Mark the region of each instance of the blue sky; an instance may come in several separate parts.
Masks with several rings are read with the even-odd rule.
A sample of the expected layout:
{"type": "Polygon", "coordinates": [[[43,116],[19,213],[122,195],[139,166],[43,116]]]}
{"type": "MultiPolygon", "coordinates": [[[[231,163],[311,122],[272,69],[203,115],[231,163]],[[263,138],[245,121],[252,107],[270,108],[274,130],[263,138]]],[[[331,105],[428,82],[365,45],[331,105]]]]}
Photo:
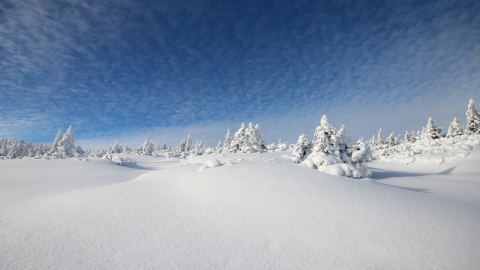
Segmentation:
{"type": "Polygon", "coordinates": [[[101,1],[3,0],[0,6],[0,137],[15,137],[40,142],[52,142],[58,130],[73,125],[77,142],[89,146],[110,145],[117,139],[132,146],[140,145],[146,137],[173,145],[188,134],[211,145],[223,139],[227,128],[236,131],[242,122],[260,123],[267,143],[283,140],[293,142],[304,132],[310,139],[323,113],[337,129],[344,123],[354,138],[369,138],[382,127],[385,136],[392,131],[403,135],[406,130],[420,130],[430,115],[437,124],[446,128],[455,115],[465,124],[465,113],[469,97],[480,103],[480,1],[214,1],[194,0],[190,1],[108,0],[101,1]]]}

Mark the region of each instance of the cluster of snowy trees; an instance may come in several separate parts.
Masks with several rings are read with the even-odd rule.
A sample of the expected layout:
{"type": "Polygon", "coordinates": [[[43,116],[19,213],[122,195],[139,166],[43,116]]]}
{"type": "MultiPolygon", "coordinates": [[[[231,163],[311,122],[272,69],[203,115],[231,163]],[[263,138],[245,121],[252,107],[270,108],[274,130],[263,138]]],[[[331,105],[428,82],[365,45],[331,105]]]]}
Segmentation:
{"type": "Polygon", "coordinates": [[[369,145],[361,140],[354,144],[350,136],[347,132],[344,125],[337,131],[330,124],[325,114],[321,119],[320,125],[316,127],[314,134],[314,138],[311,143],[304,134],[300,135],[298,140],[293,149],[293,155],[295,163],[300,163],[306,166],[331,174],[342,176],[354,177],[355,178],[368,177],[372,174],[366,168],[366,163],[372,160],[372,157],[369,145]]]}
{"type": "Polygon", "coordinates": [[[411,150],[414,148],[416,142],[424,144],[427,143],[432,146],[437,146],[443,142],[445,142],[444,138],[449,139],[461,138],[465,136],[477,135],[480,134],[480,115],[475,105],[474,101],[470,98],[466,113],[466,128],[464,128],[458,118],[454,117],[447,130],[447,134],[442,134],[442,128],[437,126],[431,117],[428,118],[426,126],[423,127],[421,131],[416,132],[410,131],[412,132],[407,131],[403,137],[403,142],[400,138],[400,135],[395,136],[393,132],[384,141],[383,136],[382,129],[380,129],[376,138],[374,136],[368,143],[374,151],[373,155],[375,159],[381,159],[385,157],[396,155],[400,153],[419,152],[417,147],[415,151],[411,150]]]}
{"type": "Polygon", "coordinates": [[[261,152],[267,149],[261,133],[260,127],[257,123],[255,126],[250,122],[247,128],[243,122],[240,127],[232,138],[230,134],[230,130],[228,130],[222,147],[221,152],[226,153],[250,153],[261,152]]]}
{"type": "Polygon", "coordinates": [[[73,131],[71,125],[63,135],[61,131],[58,132],[52,145],[32,143],[33,142],[26,142],[22,140],[18,140],[14,138],[10,139],[2,139],[0,149],[0,159],[19,159],[27,157],[30,158],[54,158],[52,159],[74,157],[85,154],[81,147],[75,147],[75,140],[73,131]]]}

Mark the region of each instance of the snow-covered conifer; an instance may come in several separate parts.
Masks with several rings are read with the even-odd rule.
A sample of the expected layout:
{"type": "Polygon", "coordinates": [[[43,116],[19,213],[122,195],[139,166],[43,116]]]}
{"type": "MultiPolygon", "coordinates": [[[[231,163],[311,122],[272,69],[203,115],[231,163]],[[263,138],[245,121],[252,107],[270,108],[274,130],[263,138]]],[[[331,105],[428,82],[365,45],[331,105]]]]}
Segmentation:
{"type": "Polygon", "coordinates": [[[149,138],[147,138],[144,143],[142,149],[142,154],[145,155],[152,155],[154,149],[153,144],[150,140],[147,139],[149,138]]]}
{"type": "Polygon", "coordinates": [[[453,137],[460,136],[464,134],[464,130],[462,125],[459,121],[457,117],[455,117],[451,123],[448,129],[446,137],[448,138],[453,137]]]}
{"type": "Polygon", "coordinates": [[[5,157],[7,156],[9,151],[7,141],[7,139],[3,139],[1,143],[0,150],[0,156],[4,156],[5,157]]]}
{"type": "Polygon", "coordinates": [[[407,130],[404,136],[404,142],[407,142],[412,143],[416,141],[415,135],[413,131],[410,134],[407,130]]]}
{"type": "Polygon", "coordinates": [[[9,152],[8,153],[6,157],[8,158],[6,159],[14,159],[20,157],[18,156],[17,147],[17,140],[16,142],[15,138],[10,146],[9,152]]]}
{"type": "Polygon", "coordinates": [[[382,128],[380,128],[378,132],[377,139],[377,143],[375,144],[379,145],[382,145],[384,142],[382,128]]]}
{"type": "Polygon", "coordinates": [[[225,140],[223,144],[222,151],[223,153],[227,153],[230,152],[230,147],[232,142],[232,138],[230,134],[230,129],[227,129],[227,132],[225,136],[225,140]]]}
{"type": "Polygon", "coordinates": [[[121,153],[123,149],[122,150],[122,146],[118,143],[118,140],[115,140],[115,142],[113,146],[109,149],[109,152],[113,154],[120,153],[121,153]]]}
{"type": "Polygon", "coordinates": [[[477,109],[473,100],[474,99],[470,99],[466,113],[467,120],[466,131],[467,134],[480,134],[480,115],[477,109]]]}
{"type": "Polygon", "coordinates": [[[51,155],[58,155],[59,153],[60,148],[63,143],[62,140],[63,136],[60,130],[59,130],[52,145],[48,154],[51,155]]]}
{"type": "Polygon", "coordinates": [[[313,148],[313,152],[322,152],[326,154],[334,154],[336,150],[335,145],[334,137],[336,133],[335,129],[330,125],[326,116],[327,115],[323,115],[320,122],[320,126],[317,126],[314,135],[313,148]]]}
{"type": "Polygon", "coordinates": [[[302,134],[303,135],[300,135],[293,149],[293,154],[294,160],[296,163],[300,163],[303,159],[311,153],[311,146],[312,146],[306,135],[302,134]]]}
{"type": "Polygon", "coordinates": [[[422,138],[427,139],[438,139],[440,138],[441,128],[436,126],[432,118],[433,117],[429,117],[426,128],[422,131],[422,138]]]}
{"type": "Polygon", "coordinates": [[[393,132],[391,132],[389,136],[387,138],[385,142],[389,147],[399,145],[400,143],[399,139],[396,137],[395,137],[393,132]]]}
{"type": "Polygon", "coordinates": [[[70,125],[65,134],[64,133],[62,139],[61,152],[61,156],[65,158],[72,157],[74,157],[76,152],[75,142],[74,133],[73,135],[72,125],[71,127],[70,125]]]}
{"type": "Polygon", "coordinates": [[[335,144],[335,155],[336,157],[341,159],[344,163],[346,163],[350,162],[350,158],[352,153],[352,144],[350,135],[348,134],[344,125],[341,126],[341,127],[334,138],[335,144]]]}
{"type": "Polygon", "coordinates": [[[364,165],[368,162],[372,161],[373,158],[372,155],[370,147],[364,141],[360,139],[361,140],[358,140],[356,145],[353,148],[353,152],[351,158],[353,164],[360,164],[364,165]]]}

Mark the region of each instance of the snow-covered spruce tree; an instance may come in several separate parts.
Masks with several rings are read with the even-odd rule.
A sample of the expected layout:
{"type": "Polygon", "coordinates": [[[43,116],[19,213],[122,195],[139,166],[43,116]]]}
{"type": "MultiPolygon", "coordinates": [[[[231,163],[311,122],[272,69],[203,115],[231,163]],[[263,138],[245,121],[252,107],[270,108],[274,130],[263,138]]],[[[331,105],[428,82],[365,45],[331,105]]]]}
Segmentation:
{"type": "Polygon", "coordinates": [[[64,158],[74,157],[76,153],[75,140],[72,128],[70,125],[65,134],[63,134],[61,147],[60,148],[61,152],[61,156],[64,158]]]}
{"type": "Polygon", "coordinates": [[[63,144],[62,140],[63,136],[60,130],[59,130],[50,149],[50,150],[48,153],[48,155],[54,157],[54,158],[58,158],[60,155],[60,149],[62,144],[63,144]]]}
{"type": "Polygon", "coordinates": [[[371,172],[366,169],[366,163],[367,163],[373,160],[373,158],[371,150],[368,144],[364,142],[364,141],[360,139],[354,147],[353,145],[353,152],[351,156],[351,160],[354,165],[356,166],[357,170],[352,173],[354,173],[353,178],[369,177],[371,176],[371,172]]]}
{"type": "Polygon", "coordinates": [[[203,141],[197,141],[190,152],[190,156],[194,156],[203,155],[205,151],[205,148],[202,142],[203,141]]]}
{"type": "Polygon", "coordinates": [[[448,129],[446,137],[449,138],[463,135],[464,134],[464,130],[462,125],[459,121],[457,117],[455,117],[451,123],[448,129]]]}
{"type": "Polygon", "coordinates": [[[229,153],[230,151],[231,144],[232,142],[232,138],[230,134],[230,129],[227,129],[227,132],[225,136],[225,140],[223,144],[222,151],[224,153],[229,153]]]}
{"type": "Polygon", "coordinates": [[[17,142],[14,138],[11,144],[10,143],[10,148],[6,157],[8,159],[12,159],[19,158],[17,144],[17,142]]]}
{"type": "MultiPolygon", "coordinates": [[[[337,138],[338,134],[336,134],[335,129],[330,125],[326,116],[324,115],[320,122],[320,126],[317,126],[314,135],[313,148],[312,153],[301,163],[304,165],[326,173],[335,175],[359,178],[364,177],[369,177],[370,173],[366,168],[364,163],[359,162],[355,164],[350,161],[351,157],[348,153],[347,146],[352,144],[348,141],[350,137],[342,136],[342,139],[337,138]],[[341,144],[345,146],[344,158],[346,161],[342,160],[342,152],[340,148],[341,144]]],[[[363,142],[364,149],[369,149],[363,142]]]]}
{"type": "Polygon", "coordinates": [[[432,118],[433,117],[429,117],[426,128],[423,129],[422,134],[422,139],[439,139],[441,136],[441,131],[442,129],[440,127],[436,126],[432,118]]]}
{"type": "Polygon", "coordinates": [[[223,147],[224,143],[220,140],[217,145],[214,148],[210,148],[210,147],[206,149],[206,153],[204,154],[218,153],[222,153],[223,151],[223,147]],[[212,150],[209,150],[210,149],[212,150]]]}
{"type": "Polygon", "coordinates": [[[261,133],[259,125],[253,126],[253,123],[249,123],[249,127],[245,127],[245,123],[242,123],[240,129],[235,133],[230,145],[230,152],[234,153],[239,152],[247,153],[260,152],[266,149],[261,133]]]}
{"type": "Polygon", "coordinates": [[[336,152],[334,137],[336,133],[335,129],[330,125],[326,116],[327,115],[323,115],[320,122],[320,126],[317,126],[314,135],[313,148],[313,152],[317,153],[321,152],[327,154],[332,155],[336,152]]]}
{"type": "Polygon", "coordinates": [[[0,157],[6,157],[8,154],[9,150],[7,142],[7,139],[2,139],[0,149],[0,157]]]}
{"type": "Polygon", "coordinates": [[[380,128],[378,132],[377,138],[376,145],[380,146],[384,144],[384,142],[382,128],[380,128]]]}
{"type": "Polygon", "coordinates": [[[142,154],[145,155],[152,155],[152,154],[154,150],[154,146],[152,142],[147,138],[144,143],[142,149],[142,154]]]}
{"type": "Polygon", "coordinates": [[[466,113],[467,122],[466,127],[466,134],[470,135],[471,134],[480,134],[480,115],[477,109],[473,100],[474,99],[470,99],[466,113]]]}
{"type": "Polygon", "coordinates": [[[303,159],[311,153],[311,149],[312,145],[306,136],[307,135],[301,134],[303,135],[300,135],[293,149],[293,158],[295,163],[299,163],[303,161],[303,159]]]}
{"type": "Polygon", "coordinates": [[[335,154],[336,157],[341,159],[344,163],[346,163],[350,162],[350,158],[352,154],[352,141],[350,135],[348,134],[344,125],[342,125],[340,129],[337,133],[335,137],[333,137],[335,142],[336,147],[334,148],[336,149],[335,154]]]}
{"type": "Polygon", "coordinates": [[[415,134],[413,131],[410,133],[407,132],[409,131],[406,131],[404,137],[404,142],[413,143],[416,141],[415,134]]]}
{"type": "Polygon", "coordinates": [[[242,151],[245,152],[250,152],[248,153],[257,152],[261,152],[267,149],[266,148],[266,147],[262,137],[261,130],[259,124],[254,125],[253,127],[253,123],[249,123],[248,127],[245,131],[245,135],[247,140],[247,144],[248,144],[247,148],[242,151]]]}
{"type": "Polygon", "coordinates": [[[112,154],[121,153],[122,153],[123,149],[121,145],[117,142],[119,141],[117,139],[114,144],[109,150],[108,152],[112,154]]]}
{"type": "Polygon", "coordinates": [[[388,146],[389,147],[395,146],[400,144],[400,142],[398,138],[394,136],[394,134],[392,131],[389,136],[387,138],[385,142],[388,146]]]}
{"type": "Polygon", "coordinates": [[[230,146],[230,151],[231,153],[235,153],[241,151],[245,142],[246,142],[245,135],[245,130],[246,130],[244,122],[243,124],[242,122],[241,126],[234,135],[234,136],[232,139],[230,146]]]}

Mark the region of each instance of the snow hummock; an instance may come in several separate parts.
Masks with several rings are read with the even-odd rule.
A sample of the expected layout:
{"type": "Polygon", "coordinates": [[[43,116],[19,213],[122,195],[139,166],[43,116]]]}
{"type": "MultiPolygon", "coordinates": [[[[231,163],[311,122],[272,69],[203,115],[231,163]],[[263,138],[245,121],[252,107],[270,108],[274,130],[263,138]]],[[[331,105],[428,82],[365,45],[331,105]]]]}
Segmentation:
{"type": "Polygon", "coordinates": [[[198,170],[203,171],[205,169],[209,168],[213,168],[221,166],[222,164],[218,159],[208,160],[203,166],[202,164],[202,167],[198,170]]]}
{"type": "MultiPolygon", "coordinates": [[[[287,152],[246,154],[228,153],[196,156],[185,160],[139,155],[119,155],[119,160],[135,160],[135,166],[118,166],[108,159],[90,158],[88,162],[73,159],[51,160],[4,160],[0,162],[0,268],[7,269],[287,269],[478,269],[480,242],[480,181],[479,176],[480,148],[472,147],[466,156],[446,157],[446,162],[440,164],[416,162],[409,164],[400,159],[374,161],[368,165],[373,174],[368,179],[355,179],[326,174],[294,163],[287,152]]],[[[429,153],[422,153],[425,159],[429,153]]]]}

